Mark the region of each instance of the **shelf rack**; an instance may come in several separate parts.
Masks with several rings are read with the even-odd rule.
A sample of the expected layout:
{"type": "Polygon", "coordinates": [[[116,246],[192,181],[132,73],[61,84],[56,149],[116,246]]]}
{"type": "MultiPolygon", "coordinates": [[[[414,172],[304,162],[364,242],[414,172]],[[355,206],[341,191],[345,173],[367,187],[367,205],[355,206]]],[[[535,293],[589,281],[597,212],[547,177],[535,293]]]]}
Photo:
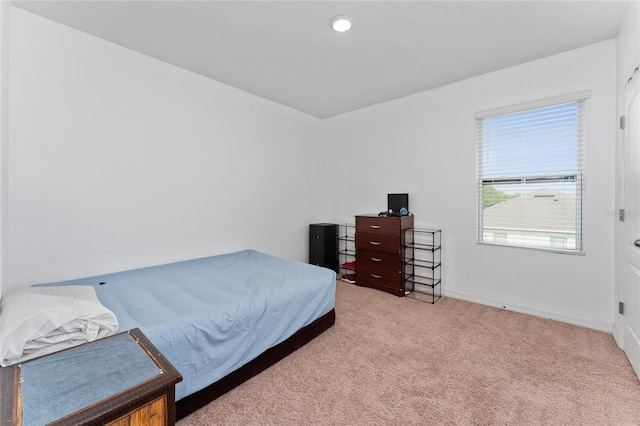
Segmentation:
{"type": "Polygon", "coordinates": [[[441,230],[437,229],[417,228],[410,228],[405,231],[405,296],[419,300],[429,302],[433,304],[441,298],[441,230]]]}
{"type": "Polygon", "coordinates": [[[355,274],[355,268],[345,268],[343,265],[350,262],[355,262],[356,257],[355,242],[355,224],[345,223],[340,225],[339,224],[338,241],[339,269],[344,273],[351,274],[355,274]]]}

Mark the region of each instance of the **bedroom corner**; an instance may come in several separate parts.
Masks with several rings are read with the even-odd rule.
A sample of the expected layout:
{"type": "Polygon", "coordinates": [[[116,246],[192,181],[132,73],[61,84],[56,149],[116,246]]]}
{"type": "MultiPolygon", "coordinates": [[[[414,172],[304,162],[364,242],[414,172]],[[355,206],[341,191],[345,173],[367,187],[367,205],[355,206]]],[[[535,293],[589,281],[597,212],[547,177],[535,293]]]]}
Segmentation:
{"type": "Polygon", "coordinates": [[[250,248],[297,260],[306,258],[305,232],[314,200],[308,189],[308,177],[320,174],[320,167],[310,161],[311,152],[319,151],[320,120],[316,118],[25,11],[15,6],[11,9],[11,153],[10,232],[6,237],[12,248],[6,259],[9,268],[7,290],[35,283],[67,279],[237,251],[250,248]],[[283,214],[284,207],[297,206],[283,214]]]}

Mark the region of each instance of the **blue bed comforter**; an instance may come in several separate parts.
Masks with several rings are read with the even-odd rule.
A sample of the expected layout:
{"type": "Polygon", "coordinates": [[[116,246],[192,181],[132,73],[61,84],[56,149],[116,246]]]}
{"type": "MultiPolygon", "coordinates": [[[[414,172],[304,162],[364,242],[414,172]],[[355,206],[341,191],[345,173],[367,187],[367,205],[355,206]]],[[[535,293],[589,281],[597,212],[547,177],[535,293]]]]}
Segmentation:
{"type": "Polygon", "coordinates": [[[335,272],[325,268],[283,259],[251,250],[63,282],[42,285],[90,285],[94,287],[101,302],[117,316],[122,331],[138,327],[178,370],[185,379],[176,386],[176,399],[180,399],[213,383],[289,337],[301,328],[333,309],[335,304],[335,272]]]}

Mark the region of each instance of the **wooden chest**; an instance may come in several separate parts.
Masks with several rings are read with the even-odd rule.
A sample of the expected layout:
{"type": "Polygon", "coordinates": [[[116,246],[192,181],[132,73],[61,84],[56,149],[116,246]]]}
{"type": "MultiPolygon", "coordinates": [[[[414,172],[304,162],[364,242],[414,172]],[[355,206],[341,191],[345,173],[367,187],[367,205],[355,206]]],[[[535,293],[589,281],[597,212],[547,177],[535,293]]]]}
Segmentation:
{"type": "Polygon", "coordinates": [[[173,425],[175,421],[175,384],[182,380],[181,375],[138,329],[102,339],[20,364],[0,369],[0,380],[2,384],[2,403],[0,415],[0,424],[16,426],[31,424],[70,425],[126,425],[130,426],[173,425]],[[106,383],[113,377],[129,377],[130,384],[106,383]],[[109,385],[113,388],[114,392],[104,392],[109,385]],[[132,348],[128,351],[119,351],[120,347],[132,348]],[[149,371],[146,375],[139,374],[142,369],[149,371]],[[93,402],[85,403],[75,402],[86,399],[93,402]],[[41,390],[33,393],[34,386],[41,390]],[[98,396],[91,396],[95,389],[98,396]],[[34,383],[28,390],[29,382],[34,383]],[[46,381],[39,379],[46,376],[46,381]]]}

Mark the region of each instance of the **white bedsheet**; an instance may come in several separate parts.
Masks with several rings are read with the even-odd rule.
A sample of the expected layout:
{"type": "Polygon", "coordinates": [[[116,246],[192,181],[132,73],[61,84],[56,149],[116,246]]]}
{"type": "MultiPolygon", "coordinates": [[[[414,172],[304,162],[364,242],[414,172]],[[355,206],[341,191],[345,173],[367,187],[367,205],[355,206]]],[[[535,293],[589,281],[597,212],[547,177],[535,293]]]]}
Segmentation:
{"type": "Polygon", "coordinates": [[[6,366],[51,353],[113,334],[118,329],[118,322],[115,315],[100,302],[93,287],[89,286],[60,286],[58,287],[30,287],[15,289],[8,292],[0,303],[0,366],[6,366]]]}

